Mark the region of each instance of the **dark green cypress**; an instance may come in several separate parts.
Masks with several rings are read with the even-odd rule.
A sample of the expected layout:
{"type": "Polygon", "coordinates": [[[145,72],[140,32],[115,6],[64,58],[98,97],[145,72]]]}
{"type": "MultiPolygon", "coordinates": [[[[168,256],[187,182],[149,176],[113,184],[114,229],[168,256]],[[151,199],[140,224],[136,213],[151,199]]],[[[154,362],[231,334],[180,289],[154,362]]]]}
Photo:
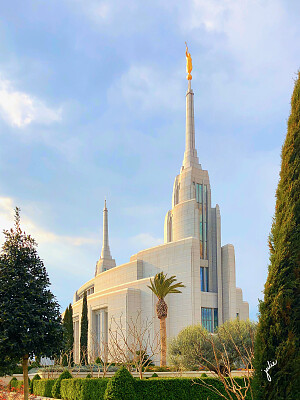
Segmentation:
{"type": "Polygon", "coordinates": [[[88,362],[87,357],[88,336],[88,317],[87,312],[88,314],[87,301],[87,294],[85,290],[83,297],[82,310],[81,321],[81,325],[80,346],[80,360],[81,364],[85,364],[88,362]]]}
{"type": "Polygon", "coordinates": [[[288,122],[287,135],[282,149],[280,178],[276,194],[276,203],[275,214],[269,239],[270,261],[267,280],[264,289],[264,300],[259,303],[259,322],[255,346],[255,375],[254,384],[256,400],[295,400],[300,392],[300,356],[299,352],[300,332],[300,207],[300,74],[299,71],[291,101],[291,112],[288,122]],[[269,363],[277,363],[268,370],[269,380],[265,371],[269,363]]]}
{"type": "Polygon", "coordinates": [[[73,305],[69,304],[65,311],[63,320],[64,336],[64,350],[68,355],[68,359],[66,355],[65,355],[63,359],[63,365],[67,366],[70,362],[71,366],[73,364],[73,360],[72,353],[74,342],[73,321],[73,315],[72,306],[73,305]]]}

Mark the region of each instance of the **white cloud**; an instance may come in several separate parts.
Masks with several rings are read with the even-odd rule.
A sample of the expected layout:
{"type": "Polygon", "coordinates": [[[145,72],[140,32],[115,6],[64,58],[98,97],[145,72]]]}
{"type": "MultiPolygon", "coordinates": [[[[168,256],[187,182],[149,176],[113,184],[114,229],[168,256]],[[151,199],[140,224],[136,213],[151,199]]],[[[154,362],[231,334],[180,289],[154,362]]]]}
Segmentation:
{"type": "Polygon", "coordinates": [[[164,243],[162,238],[156,238],[151,235],[152,234],[146,233],[142,233],[137,235],[130,238],[129,237],[129,242],[131,243],[141,250],[153,247],[164,243]]]}
{"type": "Polygon", "coordinates": [[[176,110],[180,109],[182,96],[184,89],[182,85],[182,80],[178,79],[178,72],[169,72],[168,74],[159,68],[142,65],[131,65],[127,71],[122,74],[120,78],[116,80],[108,91],[108,99],[111,104],[118,102],[122,105],[126,102],[126,106],[135,111],[140,110],[150,112],[160,110],[176,110]],[[162,74],[164,78],[162,81],[162,74]]]}
{"type": "MultiPolygon", "coordinates": [[[[69,236],[59,235],[53,232],[47,230],[42,227],[35,221],[33,217],[21,211],[21,228],[35,239],[39,245],[39,251],[42,258],[55,269],[68,271],[79,275],[85,272],[88,262],[87,252],[90,252],[91,246],[100,246],[99,239],[92,237],[69,236]]],[[[13,199],[8,197],[0,197],[0,246],[4,241],[4,236],[2,232],[3,229],[10,229],[14,223],[14,213],[15,203],[13,199]]],[[[94,269],[92,265],[90,269],[94,269]]]]}
{"type": "Polygon", "coordinates": [[[21,128],[35,122],[37,123],[48,124],[55,122],[60,121],[62,112],[61,108],[57,109],[52,109],[48,107],[39,99],[26,93],[16,90],[13,86],[11,82],[0,78],[0,114],[5,121],[9,124],[16,127],[21,128]]]}

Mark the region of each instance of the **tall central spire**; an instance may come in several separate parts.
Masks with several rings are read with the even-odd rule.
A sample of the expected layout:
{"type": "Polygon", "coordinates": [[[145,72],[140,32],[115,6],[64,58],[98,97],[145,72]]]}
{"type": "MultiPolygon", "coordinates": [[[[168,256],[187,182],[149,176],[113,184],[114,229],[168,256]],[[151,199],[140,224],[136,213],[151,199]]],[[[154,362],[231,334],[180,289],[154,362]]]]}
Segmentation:
{"type": "Polygon", "coordinates": [[[194,111],[194,94],[191,85],[192,75],[191,77],[192,65],[192,60],[186,44],[187,73],[188,73],[187,77],[188,81],[188,89],[186,95],[186,141],[184,157],[183,164],[183,168],[187,168],[192,166],[196,166],[197,168],[201,167],[199,164],[199,160],[197,156],[197,152],[195,146],[195,134],[194,111]]]}
{"type": "Polygon", "coordinates": [[[106,204],[106,198],[105,200],[103,212],[103,242],[101,254],[99,261],[97,262],[95,275],[96,275],[107,270],[116,266],[116,262],[112,258],[109,245],[108,232],[108,210],[106,204]]]}

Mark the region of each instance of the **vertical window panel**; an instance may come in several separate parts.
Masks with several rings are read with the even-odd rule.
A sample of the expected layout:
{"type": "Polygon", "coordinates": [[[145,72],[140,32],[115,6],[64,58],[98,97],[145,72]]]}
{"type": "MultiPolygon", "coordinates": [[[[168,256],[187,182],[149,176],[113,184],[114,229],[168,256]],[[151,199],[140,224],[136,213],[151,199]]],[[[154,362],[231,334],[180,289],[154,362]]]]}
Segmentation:
{"type": "Polygon", "coordinates": [[[204,288],[204,268],[202,267],[200,267],[200,275],[201,291],[205,292],[203,291],[205,291],[204,288]]]}
{"type": "Polygon", "coordinates": [[[216,307],[214,310],[214,332],[215,332],[218,326],[218,310],[216,307]]]}

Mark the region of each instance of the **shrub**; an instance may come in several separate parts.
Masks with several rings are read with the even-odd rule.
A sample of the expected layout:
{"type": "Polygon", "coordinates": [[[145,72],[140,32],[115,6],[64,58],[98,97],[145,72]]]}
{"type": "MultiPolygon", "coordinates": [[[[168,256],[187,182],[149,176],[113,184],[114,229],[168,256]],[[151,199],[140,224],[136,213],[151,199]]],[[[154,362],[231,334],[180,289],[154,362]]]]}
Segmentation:
{"type": "Polygon", "coordinates": [[[206,377],[207,377],[209,376],[205,373],[202,373],[201,376],[201,378],[206,377]]]}
{"type": "Polygon", "coordinates": [[[125,367],[121,367],[115,374],[108,382],[104,397],[104,400],[135,400],[136,398],[134,384],[135,381],[129,371],[125,367]]]}
{"type": "Polygon", "coordinates": [[[35,380],[40,380],[41,378],[37,373],[32,379],[30,383],[30,393],[33,394],[33,384],[35,380]]]}
{"type": "MultiPolygon", "coordinates": [[[[155,399],[164,400],[202,400],[206,399],[213,400],[220,400],[222,397],[203,385],[203,381],[217,389],[227,398],[226,392],[222,383],[217,378],[206,378],[202,379],[196,378],[158,378],[151,380],[135,380],[135,390],[138,400],[151,400],[155,399]]],[[[244,382],[243,378],[235,378],[238,384],[244,387],[244,382]]],[[[250,400],[252,395],[248,392],[246,399],[250,400]]]]}
{"type": "Polygon", "coordinates": [[[71,400],[103,400],[108,381],[108,378],[87,379],[79,378],[73,379],[66,379],[61,382],[61,398],[71,400]]]}
{"type": "Polygon", "coordinates": [[[158,374],[157,373],[153,373],[151,377],[154,378],[158,377],[158,374]]]}
{"type": "Polygon", "coordinates": [[[89,379],[90,378],[92,378],[92,375],[90,373],[85,377],[89,379]]]}
{"type": "Polygon", "coordinates": [[[18,380],[16,379],[18,378],[14,377],[9,381],[8,387],[10,391],[14,386],[14,389],[17,385],[18,380]]]}
{"type": "Polygon", "coordinates": [[[52,389],[56,380],[54,379],[41,379],[39,380],[35,380],[33,384],[33,394],[38,396],[47,397],[52,397],[52,389]]]}
{"type": "Polygon", "coordinates": [[[71,379],[72,377],[72,376],[68,370],[65,370],[56,380],[52,388],[52,392],[51,390],[52,396],[54,398],[59,399],[61,398],[61,394],[60,390],[61,386],[61,381],[64,379],[71,379]]]}
{"type": "MultiPolygon", "coordinates": [[[[10,390],[14,390],[21,389],[22,386],[24,386],[24,381],[22,380],[20,381],[16,379],[18,378],[13,377],[9,383],[9,388],[10,390]]],[[[28,383],[30,387],[30,380],[28,377],[28,383]]]]}

